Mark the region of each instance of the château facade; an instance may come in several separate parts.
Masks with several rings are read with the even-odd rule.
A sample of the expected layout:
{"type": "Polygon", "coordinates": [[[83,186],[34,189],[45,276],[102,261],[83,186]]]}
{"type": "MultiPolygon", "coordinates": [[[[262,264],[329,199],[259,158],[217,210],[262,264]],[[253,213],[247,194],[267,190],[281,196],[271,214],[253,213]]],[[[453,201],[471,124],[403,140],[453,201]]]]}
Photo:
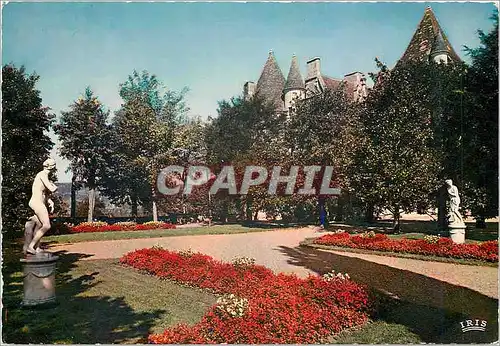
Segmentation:
{"type": "Polygon", "coordinates": [[[273,52],[271,50],[257,83],[249,81],[244,84],[243,93],[244,98],[247,99],[257,95],[275,106],[277,111],[288,112],[292,110],[296,101],[308,98],[323,92],[327,89],[335,89],[345,83],[345,91],[348,97],[355,101],[361,101],[367,96],[366,76],[360,72],[352,72],[346,75],[342,78],[332,78],[322,73],[321,68],[321,61],[319,56],[307,61],[307,74],[305,80],[302,78],[297,57],[293,55],[286,80],[277,62],[273,52]]]}
{"type": "MultiPolygon", "coordinates": [[[[348,98],[357,102],[363,101],[369,92],[366,82],[365,74],[357,71],[349,73],[340,78],[334,78],[324,74],[321,68],[321,60],[318,56],[306,62],[307,66],[307,74],[304,80],[301,74],[297,57],[292,57],[289,71],[286,80],[281,70],[272,51],[270,51],[257,83],[249,81],[244,84],[243,91],[243,96],[246,100],[257,95],[275,107],[278,112],[291,113],[297,101],[312,97],[323,92],[327,89],[335,89],[343,85],[348,98]]],[[[461,60],[451,45],[447,37],[438,22],[431,8],[427,7],[408,46],[397,64],[409,60],[415,60],[419,59],[441,63],[452,63],[461,60]]]]}

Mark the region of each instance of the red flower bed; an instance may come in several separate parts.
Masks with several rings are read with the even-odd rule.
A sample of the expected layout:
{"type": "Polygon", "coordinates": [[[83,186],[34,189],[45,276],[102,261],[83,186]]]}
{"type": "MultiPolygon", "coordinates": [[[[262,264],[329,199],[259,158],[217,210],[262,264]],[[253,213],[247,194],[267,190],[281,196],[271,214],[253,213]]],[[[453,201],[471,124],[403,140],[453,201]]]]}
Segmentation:
{"type": "Polygon", "coordinates": [[[482,243],[460,244],[456,244],[449,238],[440,238],[436,241],[430,241],[423,239],[407,239],[405,238],[397,240],[388,238],[385,234],[377,234],[373,237],[369,237],[360,235],[351,235],[346,232],[342,233],[325,235],[316,239],[313,243],[324,245],[328,245],[358,249],[363,249],[404,253],[427,255],[465,259],[473,259],[494,262],[498,262],[498,241],[487,241],[482,243]]]}
{"type": "Polygon", "coordinates": [[[177,227],[175,225],[168,223],[164,223],[160,222],[156,223],[136,224],[130,225],[110,224],[112,225],[98,222],[93,223],[83,223],[69,228],[69,233],[81,233],[102,232],[125,231],[137,231],[141,230],[162,229],[174,229],[177,227]]]}
{"type": "Polygon", "coordinates": [[[150,335],[148,339],[151,343],[161,344],[165,343],[174,344],[201,343],[205,344],[220,343],[270,344],[275,343],[315,343],[346,328],[362,324],[368,319],[368,294],[364,288],[350,280],[337,278],[327,281],[318,276],[311,276],[306,279],[301,279],[294,275],[276,274],[263,266],[253,265],[240,266],[221,262],[202,254],[185,255],[154,248],[135,251],[122,256],[120,262],[138,269],[144,270],[159,277],[202,288],[210,289],[220,294],[231,293],[242,299],[246,299],[247,305],[242,315],[235,316],[215,305],[209,309],[200,322],[193,326],[181,325],[166,329],[163,333],[150,335]]]}

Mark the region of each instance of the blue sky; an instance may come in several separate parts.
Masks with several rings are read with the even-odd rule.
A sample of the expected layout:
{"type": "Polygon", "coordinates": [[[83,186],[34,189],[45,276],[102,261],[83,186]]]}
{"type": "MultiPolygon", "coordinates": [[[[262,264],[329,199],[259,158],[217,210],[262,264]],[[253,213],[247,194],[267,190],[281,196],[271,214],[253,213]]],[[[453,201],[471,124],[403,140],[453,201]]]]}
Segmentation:
{"type": "MultiPolygon", "coordinates": [[[[121,103],[117,88],[134,69],[145,70],[157,75],[168,88],[176,90],[188,87],[187,101],[193,115],[199,115],[203,118],[216,115],[217,101],[241,94],[244,82],[251,80],[257,81],[269,51],[273,50],[283,72],[286,77],[292,55],[296,53],[304,76],[307,60],[316,56],[321,57],[321,71],[335,78],[354,71],[369,72],[375,70],[374,58],[378,57],[391,67],[402,55],[427,6],[431,6],[441,25],[458,54],[467,61],[462,46],[478,46],[477,29],[489,30],[493,25],[489,19],[494,9],[493,3],[10,3],[3,8],[3,42],[2,59],[4,64],[12,62],[42,76],[38,84],[44,103],[57,115],[90,86],[111,111],[117,110],[121,103]]],[[[65,172],[67,163],[57,156],[57,145],[52,154],[58,162],[59,182],[70,181],[70,174],[65,172]]]]}

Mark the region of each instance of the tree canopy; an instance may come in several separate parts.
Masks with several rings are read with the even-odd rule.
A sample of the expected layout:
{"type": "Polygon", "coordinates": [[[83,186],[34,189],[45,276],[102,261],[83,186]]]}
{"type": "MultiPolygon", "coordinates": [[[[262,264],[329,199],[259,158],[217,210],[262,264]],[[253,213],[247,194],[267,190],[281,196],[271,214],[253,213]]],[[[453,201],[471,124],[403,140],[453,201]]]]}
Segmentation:
{"type": "Polygon", "coordinates": [[[42,164],[49,156],[53,144],[48,134],[54,119],[54,115],[50,113],[48,107],[43,106],[40,91],[35,87],[40,77],[35,74],[28,74],[23,66],[19,68],[11,64],[3,65],[2,72],[2,204],[3,232],[16,231],[33,213],[28,206],[33,180],[36,174],[43,169],[42,164]]]}
{"type": "Polygon", "coordinates": [[[89,222],[93,220],[93,210],[95,195],[95,189],[103,184],[102,180],[107,174],[107,167],[108,159],[112,156],[113,152],[111,142],[111,129],[108,123],[109,111],[105,110],[103,105],[93,93],[89,86],[87,87],[83,95],[72,103],[69,107],[69,111],[65,111],[61,112],[61,117],[58,124],[54,126],[54,131],[59,137],[61,143],[60,152],[61,156],[70,161],[70,168],[76,179],[77,185],[82,185],[89,188],[88,217],[89,222]]]}

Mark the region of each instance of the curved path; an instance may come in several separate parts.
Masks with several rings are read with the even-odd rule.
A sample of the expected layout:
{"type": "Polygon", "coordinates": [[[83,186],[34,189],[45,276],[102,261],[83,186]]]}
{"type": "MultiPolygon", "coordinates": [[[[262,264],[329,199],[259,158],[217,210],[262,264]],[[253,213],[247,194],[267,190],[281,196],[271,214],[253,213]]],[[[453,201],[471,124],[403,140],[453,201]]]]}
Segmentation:
{"type": "Polygon", "coordinates": [[[299,243],[306,238],[315,237],[325,234],[316,232],[313,228],[307,228],[278,230],[253,233],[246,233],[227,235],[207,235],[101,241],[54,245],[50,247],[51,251],[60,251],[90,255],[86,260],[119,258],[124,254],[134,250],[158,245],[171,250],[190,250],[203,253],[224,261],[229,261],[236,257],[245,256],[255,258],[257,264],[261,264],[277,272],[295,273],[301,276],[316,273],[322,274],[331,270],[349,273],[353,279],[372,285],[376,284],[373,277],[377,276],[377,282],[385,282],[389,286],[399,286],[408,281],[404,279],[411,273],[426,278],[456,286],[467,288],[488,297],[498,298],[498,268],[425,261],[410,259],[335,251],[328,251],[298,247],[299,243]]]}

